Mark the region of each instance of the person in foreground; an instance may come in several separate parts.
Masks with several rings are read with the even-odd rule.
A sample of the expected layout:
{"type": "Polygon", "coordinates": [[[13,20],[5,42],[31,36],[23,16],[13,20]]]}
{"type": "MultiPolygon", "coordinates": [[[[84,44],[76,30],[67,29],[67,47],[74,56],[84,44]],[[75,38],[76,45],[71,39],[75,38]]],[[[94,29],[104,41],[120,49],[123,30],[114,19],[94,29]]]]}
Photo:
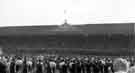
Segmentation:
{"type": "Polygon", "coordinates": [[[114,69],[115,72],[113,73],[128,73],[129,67],[129,62],[127,60],[120,58],[116,58],[118,59],[115,59],[113,63],[114,69]]]}
{"type": "Polygon", "coordinates": [[[135,73],[135,65],[131,67],[130,67],[128,71],[128,73],[135,73]]]}

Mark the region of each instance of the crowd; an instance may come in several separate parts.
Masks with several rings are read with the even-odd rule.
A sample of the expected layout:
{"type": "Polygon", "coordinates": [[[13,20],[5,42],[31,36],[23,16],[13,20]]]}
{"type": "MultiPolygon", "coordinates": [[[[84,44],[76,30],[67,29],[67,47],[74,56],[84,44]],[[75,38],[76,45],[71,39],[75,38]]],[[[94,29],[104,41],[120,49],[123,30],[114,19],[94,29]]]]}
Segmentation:
{"type": "Polygon", "coordinates": [[[43,56],[39,55],[41,56],[0,56],[0,73],[135,73],[134,58],[127,58],[129,57],[123,58],[116,58],[106,57],[84,56],[51,56],[43,56]]]}

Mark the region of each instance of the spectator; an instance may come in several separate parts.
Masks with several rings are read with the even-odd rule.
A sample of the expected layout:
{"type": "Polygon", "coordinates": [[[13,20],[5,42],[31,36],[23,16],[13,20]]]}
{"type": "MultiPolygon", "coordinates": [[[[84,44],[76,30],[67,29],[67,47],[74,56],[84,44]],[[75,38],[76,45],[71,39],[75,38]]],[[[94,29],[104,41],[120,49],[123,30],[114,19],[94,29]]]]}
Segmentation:
{"type": "Polygon", "coordinates": [[[115,73],[127,73],[128,72],[129,64],[127,61],[127,60],[120,58],[118,58],[114,60],[113,65],[115,73]]]}

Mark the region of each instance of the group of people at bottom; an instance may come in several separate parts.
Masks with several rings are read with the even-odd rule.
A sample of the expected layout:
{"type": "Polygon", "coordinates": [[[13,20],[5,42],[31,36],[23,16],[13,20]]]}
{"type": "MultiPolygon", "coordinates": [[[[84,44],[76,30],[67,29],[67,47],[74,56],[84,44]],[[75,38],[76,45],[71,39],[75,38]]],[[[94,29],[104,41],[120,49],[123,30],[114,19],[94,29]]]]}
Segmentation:
{"type": "Polygon", "coordinates": [[[97,57],[91,57],[87,56],[79,57],[55,56],[43,56],[39,55],[41,56],[0,56],[0,73],[135,73],[134,59],[133,61],[121,58],[109,58],[103,57],[105,58],[97,57]]]}

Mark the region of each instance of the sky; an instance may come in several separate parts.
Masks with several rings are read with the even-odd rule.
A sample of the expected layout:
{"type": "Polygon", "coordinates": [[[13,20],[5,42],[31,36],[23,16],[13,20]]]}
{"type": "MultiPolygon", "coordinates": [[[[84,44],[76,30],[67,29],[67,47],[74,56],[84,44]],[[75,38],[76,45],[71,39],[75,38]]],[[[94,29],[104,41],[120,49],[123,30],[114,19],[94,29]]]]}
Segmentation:
{"type": "Polygon", "coordinates": [[[83,24],[108,23],[126,23],[135,22],[135,0],[0,0],[0,27],[5,26],[17,26],[41,25],[60,25],[65,22],[64,21],[66,18],[68,22],[69,23],[73,25],[83,24]],[[63,12],[66,11],[66,13],[63,12]]]}

